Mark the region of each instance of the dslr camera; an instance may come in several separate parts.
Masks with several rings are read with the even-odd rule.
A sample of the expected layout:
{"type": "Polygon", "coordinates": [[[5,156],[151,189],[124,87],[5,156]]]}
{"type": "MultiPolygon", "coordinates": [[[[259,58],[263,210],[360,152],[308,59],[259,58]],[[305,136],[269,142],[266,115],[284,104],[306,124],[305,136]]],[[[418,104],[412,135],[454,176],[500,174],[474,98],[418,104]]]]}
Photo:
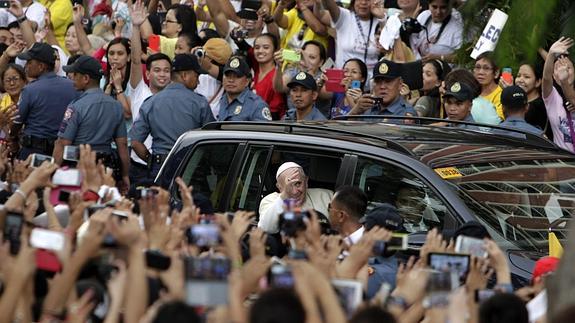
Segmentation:
{"type": "Polygon", "coordinates": [[[408,18],[402,22],[401,31],[405,32],[405,33],[410,35],[412,34],[416,34],[422,31],[423,30],[423,26],[414,18],[408,18]]]}
{"type": "Polygon", "coordinates": [[[304,217],[310,218],[310,215],[308,211],[294,210],[295,211],[287,211],[281,214],[279,222],[280,230],[283,234],[289,237],[295,237],[297,232],[302,231],[306,229],[306,225],[304,221],[304,217]]]}

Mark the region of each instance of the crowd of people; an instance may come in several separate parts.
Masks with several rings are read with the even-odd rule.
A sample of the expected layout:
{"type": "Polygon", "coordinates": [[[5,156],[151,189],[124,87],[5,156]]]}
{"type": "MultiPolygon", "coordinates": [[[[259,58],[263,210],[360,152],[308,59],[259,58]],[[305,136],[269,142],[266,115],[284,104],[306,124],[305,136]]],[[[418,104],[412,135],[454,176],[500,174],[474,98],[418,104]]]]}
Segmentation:
{"type": "Polygon", "coordinates": [[[182,209],[171,209],[169,193],[157,187],[148,189],[180,135],[214,121],[280,122],[343,119],[353,116],[382,116],[378,120],[398,124],[415,124],[427,117],[436,127],[454,127],[531,140],[544,137],[570,152],[575,152],[573,113],[575,109],[575,72],[569,53],[574,40],[561,37],[547,49],[540,48],[538,61],[522,63],[515,74],[497,63],[492,52],[479,54],[471,71],[456,65],[456,52],[478,34],[464,33],[464,19],[458,10],[466,1],[452,0],[397,0],[393,7],[382,0],[351,0],[348,4],[329,0],[268,0],[130,1],[8,0],[0,10],[0,151],[0,172],[5,184],[0,197],[5,202],[0,214],[4,242],[0,251],[0,321],[73,321],[226,322],[465,322],[524,322],[545,319],[527,308],[545,292],[545,278],[556,269],[557,258],[543,258],[536,266],[530,286],[512,286],[507,258],[479,222],[464,225],[453,234],[430,229],[424,246],[417,252],[390,246],[412,227],[425,227],[425,223],[407,223],[391,204],[368,210],[365,193],[354,187],[340,187],[335,193],[320,189],[307,189],[302,168],[291,161],[281,166],[276,178],[279,192],[265,197],[257,211],[213,215],[210,208],[194,204],[192,189],[178,179],[182,209]],[[468,254],[434,265],[431,255],[454,254],[457,236],[478,239],[486,255],[468,254]],[[65,213],[53,211],[56,203],[67,204],[65,213]],[[64,197],[61,186],[78,188],[64,197]],[[456,280],[448,275],[457,270],[456,280]]]}

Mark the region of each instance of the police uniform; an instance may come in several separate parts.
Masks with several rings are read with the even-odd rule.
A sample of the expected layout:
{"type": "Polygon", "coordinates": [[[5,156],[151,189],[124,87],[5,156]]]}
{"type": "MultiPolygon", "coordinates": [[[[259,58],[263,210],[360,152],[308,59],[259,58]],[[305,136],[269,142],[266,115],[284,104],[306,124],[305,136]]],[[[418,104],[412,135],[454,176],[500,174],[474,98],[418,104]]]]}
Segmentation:
{"type": "MultiPolygon", "coordinates": [[[[152,151],[148,160],[148,166],[150,170],[149,180],[153,181],[167,155],[179,137],[187,131],[199,128],[208,123],[215,121],[207,100],[202,96],[178,82],[172,82],[161,91],[145,100],[141,107],[139,116],[129,133],[133,141],[144,142],[149,134],[152,138],[152,151]]],[[[188,71],[193,70],[199,74],[204,72],[197,61],[196,55],[186,54],[179,54],[173,59],[172,72],[188,71]]]]}
{"type": "MultiPolygon", "coordinates": [[[[229,102],[228,94],[224,93],[220,100],[220,109],[217,117],[218,121],[271,121],[272,119],[271,113],[265,101],[247,87],[231,102],[229,102]]],[[[250,68],[246,61],[240,57],[234,56],[228,60],[223,70],[224,75],[227,73],[234,73],[241,77],[250,77],[251,73],[250,68]]]]}
{"type": "MultiPolygon", "coordinates": [[[[309,74],[305,72],[300,72],[294,76],[290,82],[286,85],[290,89],[296,86],[301,86],[307,89],[318,92],[317,84],[314,78],[309,74]]],[[[303,120],[305,121],[324,120],[328,120],[320,110],[316,108],[316,101],[312,106],[310,111],[304,116],[303,120]]],[[[283,120],[290,121],[297,121],[297,115],[296,108],[295,108],[288,111],[285,116],[283,120]]]]}
{"type": "MultiPolygon", "coordinates": [[[[24,125],[23,135],[20,139],[21,149],[17,158],[24,160],[29,154],[36,153],[52,155],[55,140],[66,109],[69,103],[77,97],[79,93],[75,89],[71,80],[58,76],[53,72],[48,72],[39,76],[36,80],[24,87],[18,103],[19,117],[15,123],[24,125]]],[[[55,51],[50,45],[43,43],[35,43],[30,50],[19,55],[18,58],[25,60],[36,60],[51,65],[55,63],[55,51]]]]}
{"type": "MultiPolygon", "coordinates": [[[[501,102],[505,113],[508,117],[498,126],[521,130],[538,136],[543,136],[544,132],[540,129],[530,124],[525,121],[525,115],[527,111],[528,103],[528,98],[526,93],[521,87],[513,85],[504,89],[501,94],[501,102]]],[[[494,133],[509,135],[517,137],[525,138],[524,134],[512,131],[508,131],[497,129],[494,133]]]]}
{"type": "MultiPolygon", "coordinates": [[[[374,105],[372,108],[364,112],[363,115],[402,116],[417,116],[417,113],[411,104],[405,101],[401,95],[397,95],[399,96],[390,104],[386,106],[379,104],[374,105]]],[[[386,60],[379,61],[374,68],[373,75],[373,79],[380,79],[393,80],[403,76],[402,75],[401,64],[386,60]]],[[[403,120],[397,119],[391,119],[387,122],[394,123],[403,123],[403,120]]]]}
{"type": "MultiPolygon", "coordinates": [[[[107,95],[97,86],[86,90],[68,106],[59,130],[58,137],[71,141],[73,145],[88,144],[97,154],[98,159],[102,159],[105,165],[114,169],[116,178],[120,178],[120,163],[117,156],[113,154],[111,143],[118,138],[127,138],[127,133],[123,113],[123,107],[118,101],[107,95]]],[[[66,73],[73,73],[84,74],[95,80],[101,79],[103,73],[100,63],[92,57],[84,55],[79,57],[72,65],[62,67],[66,73]]]]}

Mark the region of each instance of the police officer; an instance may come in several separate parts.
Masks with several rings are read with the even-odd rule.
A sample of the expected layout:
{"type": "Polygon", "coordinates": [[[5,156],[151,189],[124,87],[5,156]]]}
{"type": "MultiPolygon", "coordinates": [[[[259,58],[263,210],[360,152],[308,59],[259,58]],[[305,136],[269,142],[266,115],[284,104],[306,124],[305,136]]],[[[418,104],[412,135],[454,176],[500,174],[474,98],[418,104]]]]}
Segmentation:
{"type": "Polygon", "coordinates": [[[223,87],[225,92],[220,101],[220,109],[217,117],[219,121],[272,121],[271,113],[267,105],[263,99],[249,89],[249,84],[251,80],[251,70],[244,58],[237,56],[232,56],[226,64],[223,70],[223,87]]]}
{"type": "Polygon", "coordinates": [[[296,121],[305,120],[309,121],[314,120],[326,120],[325,116],[314,106],[318,97],[318,90],[316,81],[311,75],[305,72],[298,72],[287,85],[289,89],[289,94],[295,108],[287,112],[285,119],[287,121],[296,121]]]}
{"type": "MultiPolygon", "coordinates": [[[[513,85],[515,86],[510,86],[504,89],[501,95],[501,101],[506,119],[498,126],[521,130],[539,136],[543,136],[543,131],[540,129],[526,122],[525,118],[528,108],[528,100],[527,95],[521,87],[513,85]]],[[[526,137],[522,134],[510,131],[498,130],[497,133],[521,137],[526,137]]]]}
{"type": "Polygon", "coordinates": [[[204,73],[199,64],[195,55],[189,54],[179,54],[174,57],[172,68],[172,83],[168,85],[160,92],[149,98],[142,104],[139,117],[135,122],[130,132],[132,147],[140,158],[147,161],[150,172],[148,180],[151,185],[167,155],[179,136],[189,130],[195,129],[215,120],[206,98],[194,92],[198,84],[198,78],[200,74],[204,73]],[[148,151],[143,142],[150,133],[152,140],[152,152],[148,151]]]}
{"type": "Polygon", "coordinates": [[[57,76],[54,72],[56,58],[54,49],[46,43],[35,43],[30,50],[17,56],[26,61],[25,70],[28,77],[36,80],[24,87],[18,104],[19,116],[11,131],[11,140],[16,140],[23,125],[23,134],[20,140],[21,147],[18,157],[20,159],[26,159],[29,154],[36,153],[51,155],[53,150],[58,131],[68,104],[78,96],[78,92],[74,88],[73,81],[57,76]]]}
{"type": "Polygon", "coordinates": [[[103,160],[105,165],[116,170],[116,178],[119,174],[117,170],[121,168],[121,178],[126,189],[129,184],[128,174],[129,158],[127,143],[127,132],[123,115],[123,107],[118,101],[107,95],[100,89],[99,83],[103,73],[100,63],[94,58],[90,56],[82,55],[74,63],[63,67],[64,71],[71,74],[75,89],[83,92],[78,99],[74,100],[68,107],[65,113],[54,149],[53,156],[57,163],[61,164],[64,146],[71,145],[89,144],[99,159],[103,160]],[[122,167],[119,167],[117,159],[112,153],[111,144],[113,140],[116,144],[122,167]]]}
{"type": "MultiPolygon", "coordinates": [[[[471,113],[471,111],[475,94],[471,87],[464,82],[455,82],[451,84],[446,84],[446,93],[443,95],[444,107],[449,120],[462,121],[473,123],[475,122],[471,113]]],[[[479,130],[479,127],[474,125],[454,123],[448,123],[447,125],[464,129],[473,130],[479,130]]]]}
{"type": "MultiPolygon", "coordinates": [[[[350,115],[362,115],[417,116],[416,112],[412,105],[403,99],[400,93],[401,87],[403,82],[402,77],[402,65],[388,60],[382,60],[375,65],[373,72],[373,83],[372,93],[363,95],[357,102],[350,112],[350,115]]],[[[403,123],[404,121],[391,119],[389,122],[394,123],[403,123]]],[[[405,120],[406,123],[412,123],[412,120],[405,120]]]]}

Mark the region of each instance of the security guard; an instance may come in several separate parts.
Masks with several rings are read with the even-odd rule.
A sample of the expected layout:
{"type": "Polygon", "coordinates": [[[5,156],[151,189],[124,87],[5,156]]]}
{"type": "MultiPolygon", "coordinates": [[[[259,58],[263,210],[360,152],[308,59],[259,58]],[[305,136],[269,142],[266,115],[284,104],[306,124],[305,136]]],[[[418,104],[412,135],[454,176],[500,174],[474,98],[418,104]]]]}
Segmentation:
{"type": "Polygon", "coordinates": [[[30,50],[17,56],[26,61],[25,70],[28,77],[36,80],[24,87],[18,103],[19,117],[11,130],[11,140],[16,140],[23,125],[24,127],[23,134],[20,140],[21,148],[18,155],[18,159],[26,159],[29,154],[36,153],[51,155],[53,150],[58,131],[68,104],[78,96],[72,81],[58,76],[53,72],[56,60],[56,54],[53,48],[45,43],[35,43],[30,50]]]}
{"type": "Polygon", "coordinates": [[[232,56],[226,64],[223,70],[223,87],[225,92],[220,101],[220,109],[217,117],[219,121],[272,121],[271,113],[267,105],[263,99],[249,89],[249,84],[251,80],[251,70],[245,59],[239,56],[232,56]]]}
{"type": "MultiPolygon", "coordinates": [[[[521,130],[539,136],[543,136],[543,131],[540,129],[530,124],[525,121],[525,115],[529,107],[527,95],[521,87],[517,86],[509,86],[503,90],[501,97],[501,101],[506,119],[498,126],[521,130]]],[[[497,133],[521,137],[526,137],[522,134],[511,131],[498,130],[497,133]]]]}
{"type": "MultiPolygon", "coordinates": [[[[464,82],[455,82],[451,84],[446,84],[446,91],[443,97],[445,110],[449,120],[464,121],[474,123],[475,121],[471,113],[471,110],[475,96],[471,87],[464,82]]],[[[448,123],[448,126],[451,126],[463,129],[474,130],[480,130],[478,126],[473,125],[452,123],[448,123]]]]}
{"type": "Polygon", "coordinates": [[[315,120],[326,120],[326,117],[314,106],[318,97],[318,90],[316,81],[311,75],[305,72],[299,72],[287,85],[289,89],[289,94],[295,108],[291,110],[286,114],[285,119],[287,121],[296,121],[304,120],[308,121],[315,120]]]}
{"type": "MultiPolygon", "coordinates": [[[[412,105],[405,101],[400,93],[401,87],[403,82],[402,77],[402,65],[388,60],[382,60],[374,67],[373,76],[373,84],[372,93],[363,95],[352,109],[349,115],[369,115],[412,116],[417,116],[416,112],[412,105]]],[[[390,123],[402,123],[405,121],[389,119],[390,123]]],[[[406,123],[411,123],[412,121],[405,120],[406,123]]]]}
{"type": "Polygon", "coordinates": [[[64,71],[71,74],[75,89],[83,92],[78,99],[74,100],[68,107],[65,113],[54,149],[53,156],[57,163],[61,164],[64,146],[71,145],[90,144],[93,151],[96,151],[97,158],[103,160],[105,165],[116,170],[116,178],[121,173],[121,179],[126,189],[129,185],[128,173],[129,167],[129,157],[127,143],[127,131],[124,121],[122,104],[105,94],[98,85],[103,74],[100,63],[94,58],[90,56],[82,55],[71,65],[63,66],[64,71]],[[122,167],[119,167],[117,159],[113,154],[111,144],[113,140],[116,144],[122,167]],[[120,173],[117,169],[122,168],[120,173]]]}
{"type": "Polygon", "coordinates": [[[130,132],[132,147],[139,157],[147,161],[150,172],[148,179],[150,185],[153,182],[162,164],[179,136],[189,130],[195,129],[215,120],[206,98],[194,92],[198,84],[198,78],[200,74],[205,73],[201,68],[195,55],[189,54],[179,54],[174,57],[172,68],[172,83],[168,85],[160,92],[149,98],[142,104],[139,117],[135,122],[130,132]],[[152,152],[148,151],[143,142],[150,133],[152,140],[152,152]]]}

